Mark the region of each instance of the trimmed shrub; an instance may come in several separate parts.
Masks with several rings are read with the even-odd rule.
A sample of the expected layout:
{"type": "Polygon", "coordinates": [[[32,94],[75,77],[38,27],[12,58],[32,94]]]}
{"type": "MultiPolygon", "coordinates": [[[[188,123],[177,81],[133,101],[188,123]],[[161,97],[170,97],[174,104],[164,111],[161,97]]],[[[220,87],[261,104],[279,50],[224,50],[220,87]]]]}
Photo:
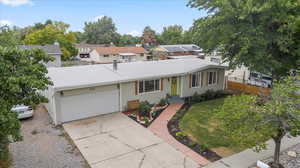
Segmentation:
{"type": "Polygon", "coordinates": [[[161,106],[165,106],[167,104],[167,100],[163,98],[162,98],[159,103],[158,105],[161,106]]]}
{"type": "Polygon", "coordinates": [[[150,117],[151,106],[149,102],[145,101],[146,102],[141,102],[138,108],[140,116],[145,117],[150,117]]]}
{"type": "Polygon", "coordinates": [[[196,91],[192,97],[191,96],[191,101],[194,102],[200,102],[204,100],[203,96],[198,94],[196,91]]]}

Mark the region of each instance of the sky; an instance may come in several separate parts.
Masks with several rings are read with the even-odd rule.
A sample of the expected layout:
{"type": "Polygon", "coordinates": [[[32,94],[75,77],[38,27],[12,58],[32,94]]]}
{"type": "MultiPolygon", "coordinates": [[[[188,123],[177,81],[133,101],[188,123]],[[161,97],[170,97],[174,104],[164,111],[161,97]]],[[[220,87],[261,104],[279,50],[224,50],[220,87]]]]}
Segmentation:
{"type": "Polygon", "coordinates": [[[192,25],[194,20],[206,15],[205,12],[187,7],[188,0],[0,0],[0,24],[17,25],[15,26],[24,27],[39,22],[43,22],[48,19],[60,21],[70,24],[70,30],[75,31],[83,31],[84,23],[94,21],[98,18],[105,16],[111,17],[116,25],[119,33],[124,34],[140,35],[145,26],[151,26],[155,31],[159,32],[163,31],[163,27],[176,24],[181,25],[186,30],[192,25]]]}

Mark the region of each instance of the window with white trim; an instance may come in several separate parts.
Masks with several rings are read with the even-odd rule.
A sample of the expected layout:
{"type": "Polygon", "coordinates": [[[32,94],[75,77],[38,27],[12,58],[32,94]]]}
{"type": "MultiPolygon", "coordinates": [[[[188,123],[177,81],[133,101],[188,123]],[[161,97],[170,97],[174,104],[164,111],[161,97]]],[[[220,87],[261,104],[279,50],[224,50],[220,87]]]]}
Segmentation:
{"type": "Polygon", "coordinates": [[[201,72],[194,72],[196,73],[192,73],[192,83],[191,83],[193,88],[198,87],[202,86],[201,85],[201,72]]]}
{"type": "Polygon", "coordinates": [[[139,93],[144,93],[158,91],[160,90],[160,79],[156,79],[152,80],[147,80],[139,81],[139,93]]]}
{"type": "Polygon", "coordinates": [[[217,72],[215,71],[210,71],[212,72],[208,72],[208,85],[212,85],[217,84],[217,72]]]}

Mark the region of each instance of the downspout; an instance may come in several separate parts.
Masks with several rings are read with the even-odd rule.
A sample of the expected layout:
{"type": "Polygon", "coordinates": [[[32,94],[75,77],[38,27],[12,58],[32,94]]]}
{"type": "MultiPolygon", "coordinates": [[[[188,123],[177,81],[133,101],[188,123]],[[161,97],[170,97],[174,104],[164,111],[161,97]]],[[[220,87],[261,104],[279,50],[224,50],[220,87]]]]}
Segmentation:
{"type": "Polygon", "coordinates": [[[123,111],[122,106],[122,85],[123,84],[119,83],[119,111],[122,112],[123,111]]]}

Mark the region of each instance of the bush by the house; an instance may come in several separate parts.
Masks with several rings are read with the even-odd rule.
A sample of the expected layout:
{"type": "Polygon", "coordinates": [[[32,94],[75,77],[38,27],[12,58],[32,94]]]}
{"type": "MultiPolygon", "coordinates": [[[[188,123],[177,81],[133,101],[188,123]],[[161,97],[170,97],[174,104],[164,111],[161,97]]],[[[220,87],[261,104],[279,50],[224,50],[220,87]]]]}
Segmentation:
{"type": "Polygon", "coordinates": [[[149,117],[150,116],[151,106],[149,102],[145,101],[146,102],[141,102],[138,108],[140,116],[143,117],[149,117]]]}
{"type": "Polygon", "coordinates": [[[217,98],[224,97],[222,96],[227,95],[221,90],[217,91],[211,90],[207,90],[206,92],[202,94],[198,94],[197,91],[192,97],[191,96],[189,100],[191,101],[189,102],[196,103],[203,101],[211,100],[217,98]]]}
{"type": "Polygon", "coordinates": [[[163,98],[162,98],[159,103],[158,105],[161,106],[165,106],[167,104],[167,100],[163,98]]]}
{"type": "Polygon", "coordinates": [[[204,99],[202,95],[199,95],[196,91],[192,97],[191,96],[191,101],[194,102],[200,102],[204,100],[202,99],[204,99]]]}

